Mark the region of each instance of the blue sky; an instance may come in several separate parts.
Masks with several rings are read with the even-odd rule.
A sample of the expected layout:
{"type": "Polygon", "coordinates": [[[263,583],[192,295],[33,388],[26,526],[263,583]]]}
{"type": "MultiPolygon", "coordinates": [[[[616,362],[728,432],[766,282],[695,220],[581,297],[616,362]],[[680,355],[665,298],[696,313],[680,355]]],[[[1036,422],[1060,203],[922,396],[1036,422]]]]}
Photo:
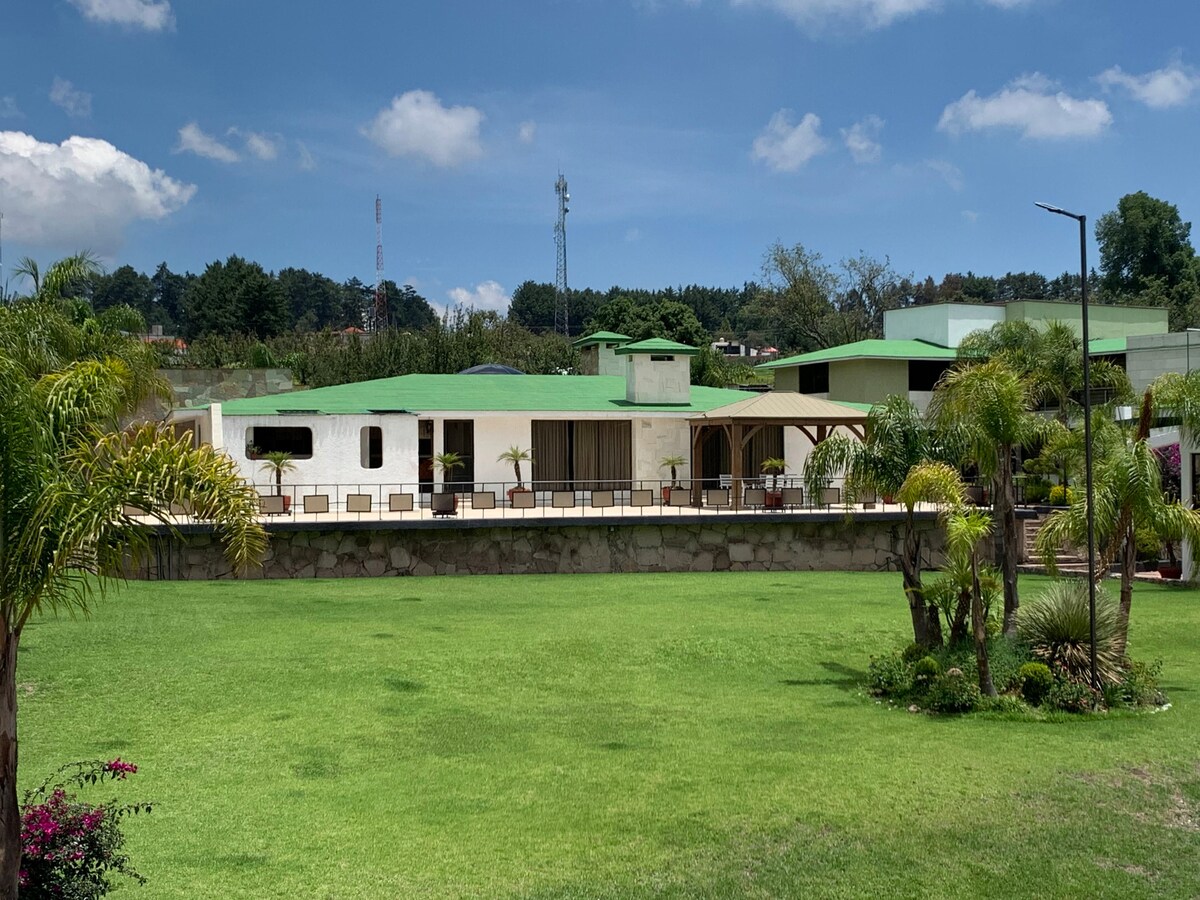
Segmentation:
{"type": "Polygon", "coordinates": [[[7,0],[0,22],[0,192],[6,269],[22,253],[44,261],[89,246],[109,263],[199,271],[208,262],[237,252],[273,269],[300,265],[335,277],[374,280],[374,197],[384,197],[386,275],[412,283],[437,305],[463,299],[500,309],[521,280],[554,280],[555,177],[564,171],[573,197],[567,226],[571,286],[737,285],[756,277],[771,242],[802,243],[833,261],[865,251],[908,273],[1039,271],[1052,275],[1077,265],[1070,223],[1033,208],[1042,199],[1097,217],[1128,192],[1142,189],[1176,204],[1187,221],[1200,216],[1195,147],[1200,144],[1200,5],[1190,0],[503,0],[380,3],[361,0],[7,0]]]}

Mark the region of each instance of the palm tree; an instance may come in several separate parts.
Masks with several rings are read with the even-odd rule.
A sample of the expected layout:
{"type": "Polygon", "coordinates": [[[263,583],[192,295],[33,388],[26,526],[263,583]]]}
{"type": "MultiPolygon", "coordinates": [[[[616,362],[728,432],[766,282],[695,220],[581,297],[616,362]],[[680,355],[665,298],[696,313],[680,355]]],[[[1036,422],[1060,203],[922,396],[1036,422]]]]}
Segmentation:
{"type": "Polygon", "coordinates": [[[458,452],[447,451],[435,455],[433,458],[433,467],[443,475],[443,482],[447,482],[452,478],[454,469],[463,467],[466,463],[458,452]]]}
{"type": "Polygon", "coordinates": [[[25,626],[34,615],[87,612],[110,578],[147,550],[149,538],[147,527],[125,514],[130,505],[167,524],[172,503],[189,503],[197,518],[211,520],[222,537],[230,565],[238,571],[256,562],[266,549],[266,536],[258,520],[257,497],[229,457],[207,445],[193,449],[188,438],[178,439],[152,425],[119,431],[118,422],[155,382],[153,374],[131,368],[144,359],[136,350],[121,356],[106,351],[120,349],[111,335],[99,349],[52,304],[30,303],[0,309],[0,898],[16,898],[21,850],[21,826],[17,795],[17,652],[25,626]]]}
{"type": "Polygon", "coordinates": [[[769,457],[763,460],[760,465],[761,471],[765,474],[770,474],[772,478],[772,482],[771,491],[776,493],[778,485],[778,478],[788,469],[788,463],[785,459],[769,457]]]}
{"type": "Polygon", "coordinates": [[[929,411],[941,428],[955,433],[968,458],[976,464],[984,475],[992,479],[994,514],[1000,525],[1000,543],[998,554],[1004,587],[1003,632],[1009,636],[1016,635],[1016,612],[1019,606],[1017,585],[1018,543],[1013,458],[1017,449],[1040,439],[1047,429],[1046,421],[1030,413],[1036,398],[1032,383],[1002,359],[998,358],[983,363],[961,367],[948,372],[936,387],[929,411]]]}
{"type": "MultiPolygon", "coordinates": [[[[916,407],[904,396],[892,395],[870,409],[863,442],[838,433],[815,445],[807,460],[804,473],[806,490],[813,496],[839,474],[845,474],[844,488],[847,504],[853,504],[857,497],[873,492],[895,498],[913,467],[920,463],[944,458],[949,452],[940,437],[921,416],[916,407]]],[[[939,613],[936,603],[926,602],[921,577],[921,536],[915,525],[915,505],[926,498],[914,495],[911,503],[905,505],[904,551],[900,557],[905,592],[913,617],[914,641],[923,646],[936,646],[942,643],[939,613]]]]}
{"type": "Polygon", "coordinates": [[[524,488],[520,466],[521,462],[532,461],[531,451],[527,449],[521,449],[518,445],[513,445],[499,455],[496,462],[509,462],[513,464],[516,483],[516,489],[520,490],[524,488]]]}
{"type": "Polygon", "coordinates": [[[52,263],[43,273],[35,259],[27,256],[19,260],[13,271],[14,276],[23,276],[32,283],[33,289],[30,298],[34,300],[57,301],[75,296],[74,289],[88,283],[96,276],[102,274],[103,269],[98,258],[89,251],[83,251],[52,263]]]}
{"type": "Polygon", "coordinates": [[[895,494],[895,499],[905,508],[905,551],[901,559],[905,593],[909,603],[914,632],[914,641],[919,645],[930,648],[941,646],[943,642],[939,607],[924,595],[920,573],[920,544],[915,522],[915,511],[919,504],[931,504],[942,508],[961,506],[965,501],[965,488],[956,470],[943,462],[922,462],[913,466],[895,494]]]}
{"type": "Polygon", "coordinates": [[[285,473],[295,471],[296,467],[291,453],[287,451],[272,451],[262,455],[263,463],[261,467],[262,471],[272,476],[275,483],[275,496],[280,496],[282,492],[282,478],[285,473]]]}
{"type": "Polygon", "coordinates": [[[660,459],[659,468],[669,468],[671,479],[671,488],[678,488],[677,468],[686,464],[688,459],[681,455],[668,455],[660,459]]]}
{"type": "Polygon", "coordinates": [[[946,535],[948,553],[960,565],[966,565],[970,573],[971,621],[980,691],[987,696],[996,697],[997,693],[990,671],[987,643],[987,636],[980,581],[978,545],[990,532],[992,525],[992,517],[980,509],[959,505],[949,510],[943,517],[946,535]]]}
{"type": "MultiPolygon", "coordinates": [[[[1101,581],[1120,557],[1120,583],[1115,650],[1123,656],[1127,642],[1136,560],[1136,530],[1147,527],[1159,535],[1183,536],[1195,546],[1200,545],[1200,513],[1168,500],[1162,490],[1160,467],[1148,441],[1156,399],[1169,408],[1180,411],[1183,422],[1195,400],[1186,395],[1190,388],[1183,376],[1166,376],[1145,392],[1135,433],[1127,435],[1103,416],[1095,417],[1093,428],[1094,444],[1098,458],[1094,468],[1095,535],[1100,551],[1096,578],[1101,581]]],[[[1085,498],[1077,496],[1069,508],[1049,515],[1037,536],[1037,548],[1049,568],[1053,569],[1055,552],[1064,544],[1084,545],[1087,539],[1085,498]]]]}

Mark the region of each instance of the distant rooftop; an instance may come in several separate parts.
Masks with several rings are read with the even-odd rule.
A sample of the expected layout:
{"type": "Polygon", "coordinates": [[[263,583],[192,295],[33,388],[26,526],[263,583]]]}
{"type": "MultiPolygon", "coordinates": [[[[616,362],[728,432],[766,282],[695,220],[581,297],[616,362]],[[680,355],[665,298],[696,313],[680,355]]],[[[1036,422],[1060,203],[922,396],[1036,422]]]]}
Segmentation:
{"type": "Polygon", "coordinates": [[[653,354],[663,354],[693,356],[699,354],[699,348],[662,338],[651,338],[623,346],[615,350],[616,355],[653,354]]]}
{"type": "Polygon", "coordinates": [[[580,349],[597,344],[604,343],[627,343],[632,339],[628,336],[606,331],[599,331],[578,339],[573,342],[573,346],[580,349]]]}

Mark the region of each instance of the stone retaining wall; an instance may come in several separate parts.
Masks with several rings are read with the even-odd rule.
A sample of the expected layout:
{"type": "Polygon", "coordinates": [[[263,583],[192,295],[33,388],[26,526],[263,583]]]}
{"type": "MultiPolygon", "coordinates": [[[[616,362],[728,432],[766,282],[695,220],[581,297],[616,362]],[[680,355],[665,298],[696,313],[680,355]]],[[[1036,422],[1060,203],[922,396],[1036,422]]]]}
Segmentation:
{"type": "MultiPolygon", "coordinates": [[[[841,570],[872,571],[896,569],[895,554],[902,548],[902,520],[891,515],[872,519],[789,522],[710,522],[691,524],[524,525],[474,528],[454,527],[433,529],[376,527],[321,531],[272,530],[270,547],[262,569],[249,573],[252,578],[287,578],[454,574],[588,573],[772,570],[841,570]]],[[[155,555],[130,577],[198,580],[231,577],[214,534],[197,533],[163,539],[155,555]]],[[[932,517],[919,522],[928,564],[940,565],[943,536],[932,517]]]]}

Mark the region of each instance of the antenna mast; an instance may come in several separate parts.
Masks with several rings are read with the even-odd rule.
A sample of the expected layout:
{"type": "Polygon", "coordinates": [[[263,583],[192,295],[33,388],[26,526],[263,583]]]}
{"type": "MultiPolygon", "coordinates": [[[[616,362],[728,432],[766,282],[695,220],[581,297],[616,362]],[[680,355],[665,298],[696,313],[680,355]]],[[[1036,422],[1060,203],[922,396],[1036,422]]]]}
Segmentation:
{"type": "Polygon", "coordinates": [[[382,226],[382,201],[378,194],[375,203],[375,213],[377,238],[376,257],[376,274],[372,331],[380,332],[386,329],[388,322],[388,310],[386,292],[384,285],[384,268],[382,226]]]}
{"type": "Polygon", "coordinates": [[[567,293],[566,218],[570,197],[565,176],[560,172],[554,188],[558,198],[558,215],[555,227],[555,241],[557,253],[555,317],[555,331],[570,337],[569,308],[567,293]]]}

